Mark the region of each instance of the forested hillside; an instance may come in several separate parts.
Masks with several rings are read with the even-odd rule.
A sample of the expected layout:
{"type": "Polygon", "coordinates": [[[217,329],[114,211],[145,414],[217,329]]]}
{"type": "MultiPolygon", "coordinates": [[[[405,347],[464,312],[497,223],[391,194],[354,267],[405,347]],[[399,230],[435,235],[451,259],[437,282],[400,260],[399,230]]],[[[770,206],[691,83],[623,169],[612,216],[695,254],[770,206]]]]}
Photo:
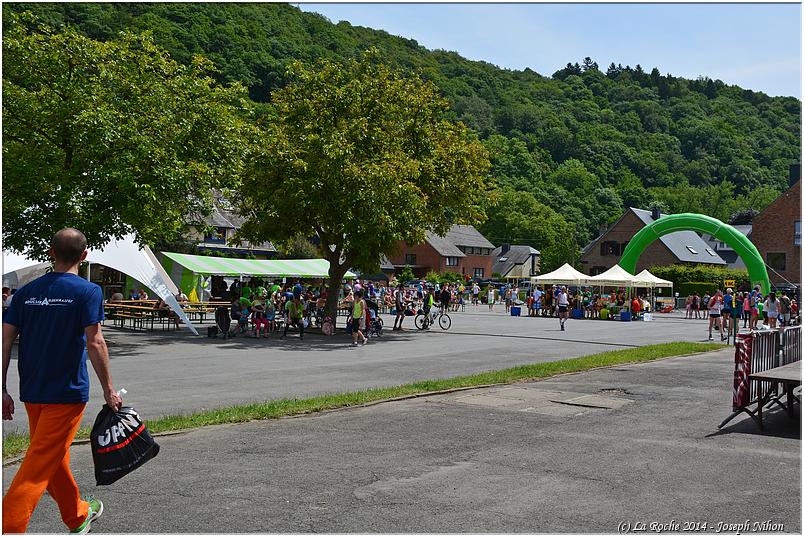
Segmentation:
{"type": "Polygon", "coordinates": [[[614,65],[599,67],[590,57],[546,77],[530,70],[513,71],[466,59],[452,52],[426,50],[414,41],[346,23],[334,24],[322,17],[283,4],[4,4],[4,19],[12,12],[27,10],[54,27],[69,23],[95,39],[108,39],[124,29],[153,32],[154,40],[180,62],[188,62],[193,54],[202,54],[216,63],[223,81],[242,80],[254,101],[268,103],[271,91],[283,85],[285,68],[290,60],[343,59],[373,46],[387,64],[415,71],[438,85],[452,105],[453,114],[477,132],[491,153],[494,174],[503,191],[498,207],[490,208],[490,220],[480,228],[496,243],[508,241],[549,249],[559,242],[575,251],[596,235],[599,227],[617,219],[625,206],[648,207],[657,203],[668,212],[696,211],[727,220],[733,213],[747,209],[761,210],[787,186],[789,164],[800,161],[800,100],[790,97],[774,97],[709,79],[687,80],[649,68],[614,65]]]}

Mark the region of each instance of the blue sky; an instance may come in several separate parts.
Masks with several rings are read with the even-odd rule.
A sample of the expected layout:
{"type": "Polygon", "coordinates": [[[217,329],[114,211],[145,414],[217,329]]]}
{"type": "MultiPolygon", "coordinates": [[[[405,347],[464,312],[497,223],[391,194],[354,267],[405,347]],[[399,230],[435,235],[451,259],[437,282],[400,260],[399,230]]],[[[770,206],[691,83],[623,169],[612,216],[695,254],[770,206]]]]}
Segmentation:
{"type": "Polygon", "coordinates": [[[703,75],[775,96],[790,95],[801,98],[801,4],[361,4],[297,4],[302,10],[319,12],[335,23],[344,19],[355,25],[385,30],[389,33],[414,39],[427,48],[455,51],[469,59],[486,61],[502,67],[520,69],[528,67],[547,77],[570,61],[577,62],[590,55],[604,71],[610,62],[641,66],[648,71],[655,65],[661,72],[691,78],[703,75]]]}

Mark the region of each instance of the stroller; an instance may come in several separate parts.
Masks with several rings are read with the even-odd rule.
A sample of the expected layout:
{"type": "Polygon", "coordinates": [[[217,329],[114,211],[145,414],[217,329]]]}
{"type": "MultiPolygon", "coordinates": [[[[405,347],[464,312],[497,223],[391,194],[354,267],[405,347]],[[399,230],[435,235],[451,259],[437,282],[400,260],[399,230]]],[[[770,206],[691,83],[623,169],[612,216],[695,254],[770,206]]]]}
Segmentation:
{"type": "Polygon", "coordinates": [[[378,303],[372,300],[366,299],[366,304],[369,311],[370,324],[367,332],[369,337],[375,336],[380,337],[382,336],[383,328],[383,323],[382,319],[379,315],[379,307],[378,303]]]}
{"type": "Polygon", "coordinates": [[[217,337],[218,333],[222,333],[224,339],[235,336],[231,328],[231,323],[230,308],[225,306],[221,306],[215,309],[215,326],[208,327],[208,335],[210,338],[217,337]]]}

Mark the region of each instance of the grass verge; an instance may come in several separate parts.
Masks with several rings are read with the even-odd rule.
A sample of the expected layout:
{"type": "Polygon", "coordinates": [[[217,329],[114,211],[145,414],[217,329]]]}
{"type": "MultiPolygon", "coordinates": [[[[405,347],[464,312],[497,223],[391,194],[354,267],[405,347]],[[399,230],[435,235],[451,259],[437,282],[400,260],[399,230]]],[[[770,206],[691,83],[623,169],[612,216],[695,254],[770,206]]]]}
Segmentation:
{"type": "MultiPolygon", "coordinates": [[[[287,399],[208,410],[188,415],[177,415],[167,416],[148,421],[148,429],[153,433],[181,430],[212,425],[270,419],[359,405],[388,399],[459,388],[542,379],[560,374],[578,372],[590,369],[621,364],[644,362],[675,356],[712,351],[725,346],[717,343],[674,342],[622,350],[618,350],[564,360],[519,366],[505,369],[445,379],[428,380],[391,387],[377,388],[331,395],[324,395],[307,399],[287,399]]],[[[14,457],[24,452],[29,442],[28,435],[12,433],[3,437],[3,459],[14,457]]],[[[76,435],[76,440],[89,438],[90,428],[81,428],[76,435]]]]}

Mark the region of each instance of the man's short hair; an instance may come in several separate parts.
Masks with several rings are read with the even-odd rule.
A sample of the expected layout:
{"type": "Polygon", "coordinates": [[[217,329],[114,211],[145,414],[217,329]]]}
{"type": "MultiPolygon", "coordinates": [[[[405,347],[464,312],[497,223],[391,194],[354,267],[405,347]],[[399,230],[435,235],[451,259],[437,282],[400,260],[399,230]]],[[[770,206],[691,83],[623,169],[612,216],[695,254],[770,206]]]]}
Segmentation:
{"type": "Polygon", "coordinates": [[[68,227],[60,230],[53,237],[51,244],[55,259],[60,262],[74,264],[78,262],[82,254],[87,248],[87,240],[84,234],[77,229],[68,227]]]}

